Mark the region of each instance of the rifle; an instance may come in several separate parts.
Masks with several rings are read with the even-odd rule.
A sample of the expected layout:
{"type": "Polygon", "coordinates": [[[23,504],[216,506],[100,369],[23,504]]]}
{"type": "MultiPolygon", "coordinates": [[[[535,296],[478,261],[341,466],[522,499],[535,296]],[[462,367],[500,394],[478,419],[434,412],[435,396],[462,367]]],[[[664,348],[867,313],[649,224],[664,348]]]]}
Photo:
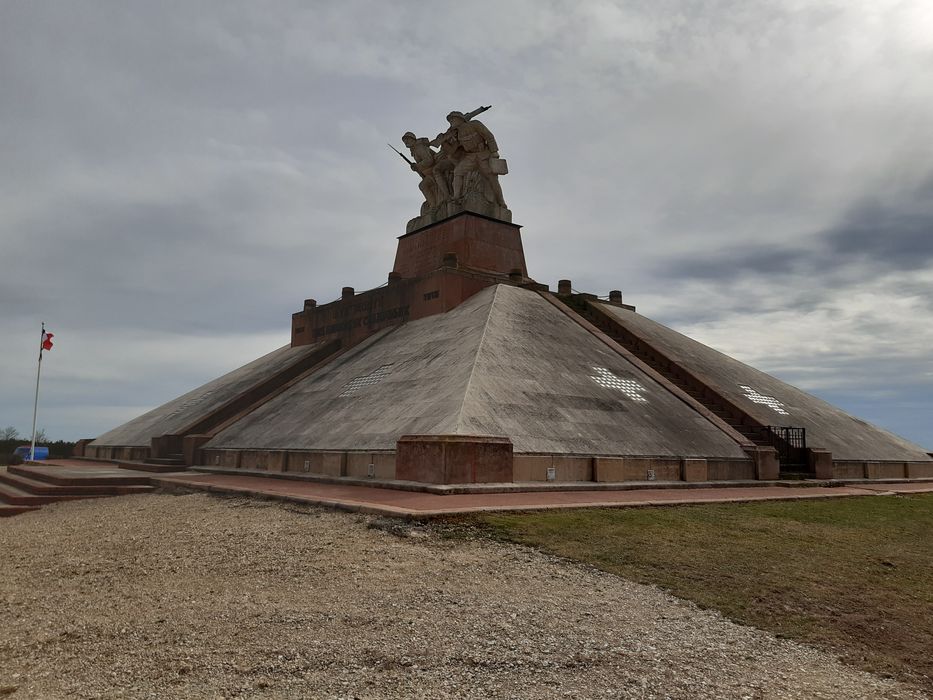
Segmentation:
{"type": "Polygon", "coordinates": [[[468,121],[474,117],[492,108],[492,104],[488,106],[482,106],[471,112],[464,114],[465,121],[468,121]]]}
{"type": "Polygon", "coordinates": [[[415,166],[415,163],[402,154],[402,153],[389,144],[386,144],[394,151],[407,163],[411,166],[415,166]]]}

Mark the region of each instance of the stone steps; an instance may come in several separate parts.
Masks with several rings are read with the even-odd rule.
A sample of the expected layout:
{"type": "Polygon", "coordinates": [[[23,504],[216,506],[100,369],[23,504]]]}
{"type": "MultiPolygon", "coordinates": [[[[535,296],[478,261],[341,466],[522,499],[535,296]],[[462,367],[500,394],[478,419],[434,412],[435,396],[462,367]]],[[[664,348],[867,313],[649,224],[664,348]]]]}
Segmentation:
{"type": "Polygon", "coordinates": [[[144,462],[120,460],[116,462],[117,466],[122,469],[155,473],[166,473],[183,471],[187,471],[188,469],[183,460],[168,459],[162,458],[152,458],[144,462]]]}
{"type": "Polygon", "coordinates": [[[572,306],[585,318],[660,374],[757,446],[770,447],[772,443],[768,437],[762,434],[761,429],[754,425],[755,421],[739,408],[733,405],[713,387],[698,380],[689,378],[674,360],[664,355],[656,349],[651,348],[643,341],[633,336],[631,332],[619,326],[617,321],[607,316],[588,302],[571,302],[572,306]]]}
{"type": "Polygon", "coordinates": [[[123,475],[114,470],[112,475],[89,470],[86,475],[72,469],[61,468],[61,472],[57,474],[55,465],[15,465],[0,470],[0,517],[7,517],[34,510],[40,506],[54,502],[151,492],[155,490],[148,476],[123,475]]]}
{"type": "Polygon", "coordinates": [[[100,496],[111,495],[119,495],[151,491],[151,487],[147,485],[109,484],[75,485],[63,486],[9,472],[0,472],[0,484],[5,484],[26,492],[38,495],[55,495],[65,493],[76,495],[100,496]]]}
{"type": "Polygon", "coordinates": [[[182,454],[173,454],[166,457],[150,457],[144,460],[144,464],[159,465],[177,465],[184,466],[184,459],[182,454]]]}
{"type": "Polygon", "coordinates": [[[0,503],[5,503],[11,505],[17,505],[38,506],[62,500],[74,500],[84,498],[95,497],[88,495],[75,495],[64,492],[55,495],[39,494],[31,493],[5,482],[0,482],[0,503]]]}
{"type": "Polygon", "coordinates": [[[77,476],[66,474],[56,474],[49,468],[38,468],[27,465],[21,466],[9,466],[6,471],[20,476],[61,486],[121,485],[127,485],[150,486],[150,476],[134,476],[128,475],[124,477],[83,475],[77,476]]]}

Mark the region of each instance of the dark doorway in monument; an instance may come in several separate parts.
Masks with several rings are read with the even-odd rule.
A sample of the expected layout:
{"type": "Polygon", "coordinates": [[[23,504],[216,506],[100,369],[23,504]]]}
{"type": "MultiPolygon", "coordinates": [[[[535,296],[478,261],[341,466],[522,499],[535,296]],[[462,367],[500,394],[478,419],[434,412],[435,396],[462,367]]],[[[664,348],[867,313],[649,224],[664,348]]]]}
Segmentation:
{"type": "Polygon", "coordinates": [[[767,426],[771,445],[777,450],[781,472],[806,472],[810,471],[809,461],[807,456],[806,429],[802,427],[778,426],[767,426]]]}

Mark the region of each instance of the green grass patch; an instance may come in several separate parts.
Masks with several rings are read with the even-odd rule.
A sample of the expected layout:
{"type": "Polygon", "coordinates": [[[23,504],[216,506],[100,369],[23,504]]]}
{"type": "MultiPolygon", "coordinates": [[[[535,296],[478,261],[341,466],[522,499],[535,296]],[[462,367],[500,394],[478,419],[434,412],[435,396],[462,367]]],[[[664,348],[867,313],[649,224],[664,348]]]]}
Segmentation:
{"type": "Polygon", "coordinates": [[[848,662],[868,670],[933,687],[933,493],[901,497],[875,497],[658,508],[575,510],[477,516],[471,520],[498,539],[529,545],[641,582],[659,585],[678,596],[718,610],[734,620],[803,641],[833,648],[848,662]]]}

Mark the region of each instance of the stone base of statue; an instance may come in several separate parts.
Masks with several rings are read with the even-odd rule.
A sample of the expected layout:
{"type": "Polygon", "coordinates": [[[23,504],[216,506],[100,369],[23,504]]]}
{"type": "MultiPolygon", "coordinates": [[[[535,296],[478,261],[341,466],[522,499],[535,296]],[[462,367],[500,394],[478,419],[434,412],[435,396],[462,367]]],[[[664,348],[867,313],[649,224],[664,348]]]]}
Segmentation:
{"type": "Polygon", "coordinates": [[[456,266],[460,269],[477,270],[501,275],[518,273],[521,279],[528,278],[519,225],[476,215],[470,212],[462,212],[445,220],[399,237],[393,272],[403,279],[411,279],[430,274],[452,255],[456,257],[456,266]]]}
{"type": "Polygon", "coordinates": [[[405,233],[411,233],[464,212],[469,212],[508,223],[512,223],[512,212],[508,208],[489,201],[484,195],[478,192],[470,192],[458,200],[449,201],[432,208],[426,202],[422,207],[421,215],[410,220],[407,224],[405,233]]]}

